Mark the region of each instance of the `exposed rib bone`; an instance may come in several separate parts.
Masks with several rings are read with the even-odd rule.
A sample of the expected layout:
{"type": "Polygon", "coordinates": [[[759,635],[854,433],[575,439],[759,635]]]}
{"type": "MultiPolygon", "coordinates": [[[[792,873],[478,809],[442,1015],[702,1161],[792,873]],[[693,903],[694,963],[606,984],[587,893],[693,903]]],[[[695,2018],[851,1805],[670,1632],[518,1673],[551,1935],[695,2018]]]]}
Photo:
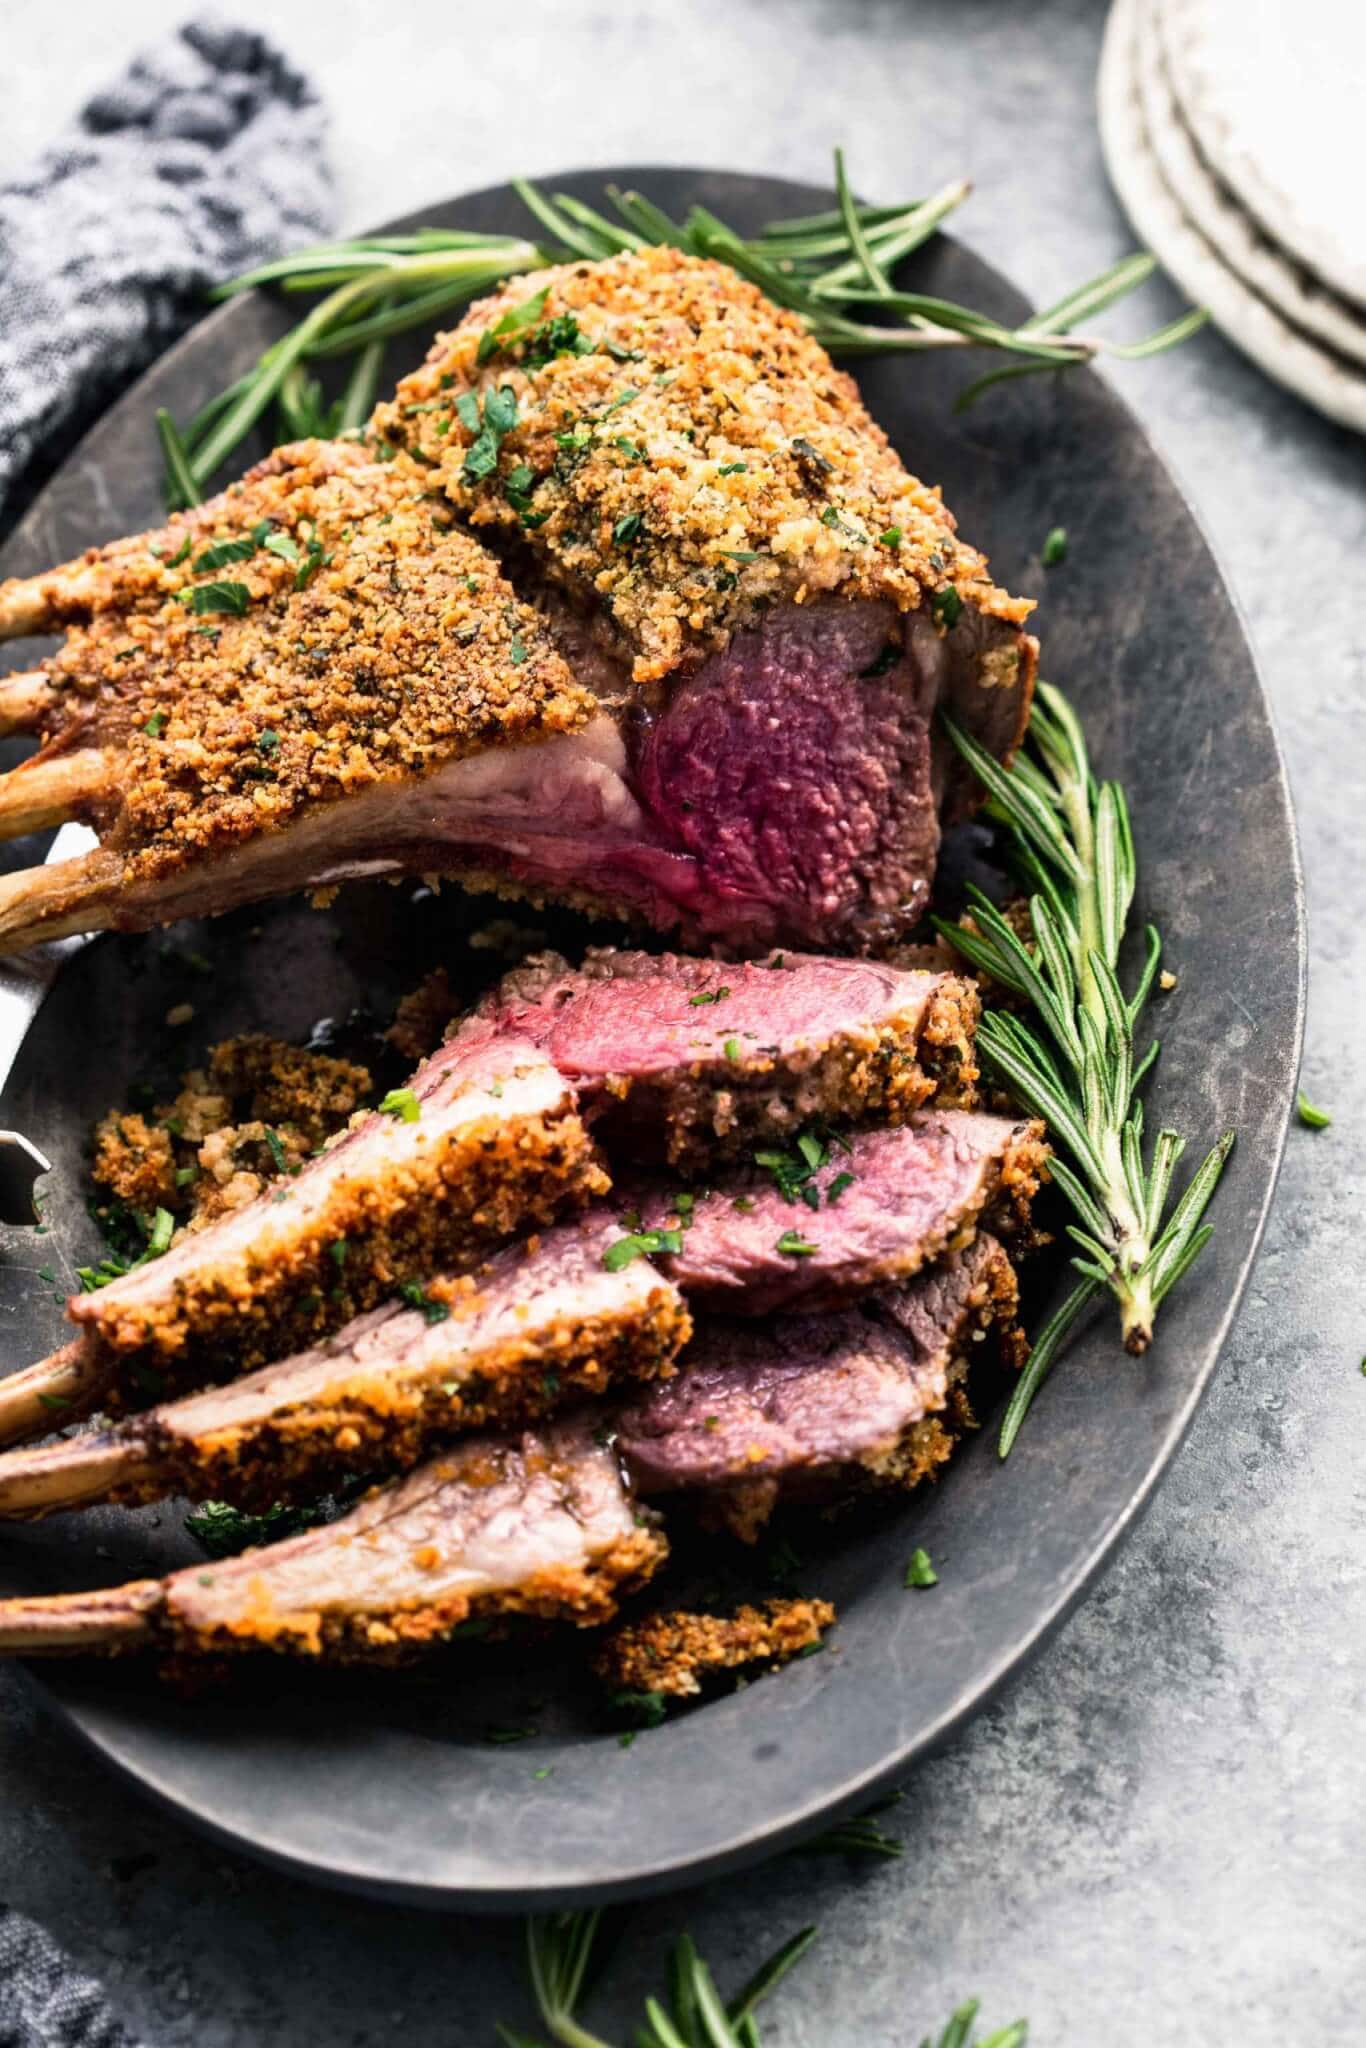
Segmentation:
{"type": "Polygon", "coordinates": [[[102,749],[90,748],[28,760],[0,779],[0,839],[14,838],[86,815],[92,803],[110,787],[111,764],[102,749]]]}
{"type": "Polygon", "coordinates": [[[44,670],[17,672],[0,681],[0,735],[21,734],[37,730],[46,714],[58,699],[44,670]]]}
{"type": "Polygon", "coordinates": [[[9,1454],[3,1461],[4,1470],[0,1478],[0,1512],[12,1519],[27,1519],[113,1497],[132,1498],[156,1468],[145,1447],[135,1440],[101,1432],[9,1454]]]}
{"type": "Polygon", "coordinates": [[[0,585],[0,641],[47,633],[89,612],[106,578],[97,565],[80,560],[26,579],[12,579],[0,585]]]}
{"type": "Polygon", "coordinates": [[[78,1594],[55,1595],[0,1602],[0,1650],[13,1654],[116,1653],[149,1645],[155,1637],[150,1618],[161,1607],[164,1597],[162,1581],[141,1580],[119,1587],[78,1594]]]}
{"type": "Polygon", "coordinates": [[[106,1380],[105,1368],[88,1339],[79,1337],[50,1356],[0,1381],[0,1444],[16,1442],[47,1434],[88,1414],[97,1403],[106,1380]]]}
{"type": "Polygon", "coordinates": [[[119,888],[126,868],[118,856],[99,848],[74,860],[0,876],[0,953],[22,951],[42,941],[109,929],[115,925],[119,888]]]}

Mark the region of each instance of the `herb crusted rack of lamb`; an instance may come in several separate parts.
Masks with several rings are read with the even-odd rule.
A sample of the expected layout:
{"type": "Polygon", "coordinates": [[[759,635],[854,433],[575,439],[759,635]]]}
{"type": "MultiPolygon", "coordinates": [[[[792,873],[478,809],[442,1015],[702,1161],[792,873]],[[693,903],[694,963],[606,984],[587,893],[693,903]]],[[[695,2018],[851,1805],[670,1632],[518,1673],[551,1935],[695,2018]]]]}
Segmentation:
{"type": "Polygon", "coordinates": [[[477,307],[375,419],[381,449],[309,442],[281,451],[209,505],[39,577],[0,587],[0,636],[75,626],[64,652],[0,689],[0,727],[43,734],[44,749],[0,783],[0,833],[83,816],[103,834],[96,853],[5,879],[0,895],[0,948],[77,930],[142,927],[361,874],[441,873],[633,918],[748,954],[776,941],[861,951],[894,939],[925,910],[941,825],[975,796],[933,729],[940,706],[1004,760],[1027,718],[1036,648],[1022,626],[1030,605],[998,591],[935,493],[909,476],[845,378],[798,324],[727,267],[662,249],[546,272],[477,307]]]}

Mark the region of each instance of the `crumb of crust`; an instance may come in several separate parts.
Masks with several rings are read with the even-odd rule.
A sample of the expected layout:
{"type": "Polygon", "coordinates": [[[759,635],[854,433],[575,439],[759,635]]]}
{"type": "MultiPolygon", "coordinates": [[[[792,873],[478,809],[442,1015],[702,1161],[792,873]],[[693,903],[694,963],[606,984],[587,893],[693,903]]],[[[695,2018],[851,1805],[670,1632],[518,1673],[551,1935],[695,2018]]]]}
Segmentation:
{"type": "Polygon", "coordinates": [[[474,524],[495,524],[529,544],[561,583],[593,594],[610,615],[640,683],[655,681],[719,645],[780,600],[803,602],[825,593],[890,600],[909,612],[952,586],[963,605],[1017,628],[1033,607],[992,585],[984,556],[960,541],[938,490],[911,477],[863,405],[856,388],[791,313],[778,308],[728,266],[661,246],[519,277],[473,308],[375,415],[375,429],[413,454],[474,524]],[[518,418],[491,456],[469,458],[476,431],[456,408],[457,397],[502,391],[515,397],[518,418]],[[542,294],[539,325],[499,337],[500,322],[542,294]],[[590,348],[554,349],[571,331],[590,348]]]}
{"type": "Polygon", "coordinates": [[[74,630],[52,669],[58,724],[70,717],[67,691],[88,699],[87,737],[107,747],[118,768],[94,809],[108,846],[124,858],[130,881],[148,878],[285,825],[309,807],[346,798],[384,781],[413,780],[480,750],[576,730],[596,714],[596,699],[574,681],[536,608],[521,601],[486,548],[455,525],[450,506],[428,492],[425,470],[406,460],[383,463],[361,448],[339,466],[327,444],[306,443],[282,452],[218,502],[214,522],[173,570],[168,528],[154,557],[146,537],[108,559],[109,603],[131,605],[132,611],[98,610],[88,626],[74,630]],[[216,561],[213,550],[248,549],[216,561]]]}
{"type": "Polygon", "coordinates": [[[150,1210],[165,1206],[174,1212],[180,1205],[180,1192],[176,1183],[176,1161],[171,1135],[162,1125],[149,1123],[141,1113],[111,1111],[96,1124],[92,1175],[97,1184],[131,1208],[150,1210]]]}
{"type": "Polygon", "coordinates": [[[689,1696],[700,1693],[705,1679],[723,1671],[761,1662],[773,1668],[819,1645],[836,1618],[836,1608],[821,1599],[775,1598],[758,1607],[744,1604],[729,1616],[680,1609],[660,1611],[619,1627],[603,1645],[594,1663],[598,1675],[611,1689],[689,1696]]]}
{"type": "Polygon", "coordinates": [[[145,1213],[162,1208],[193,1230],[245,1205],[281,1174],[296,1172],[323,1143],[340,1132],[373,1092],[372,1076],[364,1065],[259,1034],[243,1034],[212,1046],[205,1067],[187,1071],[175,1096],[157,1105],[151,1113],[110,1111],[96,1126],[92,1179],[119,1202],[145,1213]]]}
{"type": "Polygon", "coordinates": [[[446,969],[441,966],[428,974],[418,986],[403,996],[397,1006],[393,1021],[385,1033],[386,1040],[405,1057],[417,1061],[431,1054],[441,1042],[447,1028],[459,1013],[460,1005],[451,987],[446,969]]]}

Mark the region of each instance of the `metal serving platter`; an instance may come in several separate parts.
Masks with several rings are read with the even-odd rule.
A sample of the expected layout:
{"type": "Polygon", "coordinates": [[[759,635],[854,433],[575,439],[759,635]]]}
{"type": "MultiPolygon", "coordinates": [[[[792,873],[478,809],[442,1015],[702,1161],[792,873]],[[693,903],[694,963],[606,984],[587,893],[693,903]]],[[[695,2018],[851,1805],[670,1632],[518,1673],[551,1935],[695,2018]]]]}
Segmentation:
{"type": "MultiPolygon", "coordinates": [[[[189,1707],[145,1669],[46,1665],[34,1682],[84,1740],[159,1799],[215,1835],[317,1879],[396,1899],[494,1909],[583,1902],[665,1888],[755,1861],[868,1800],[977,1710],[1071,1607],[1132,1523],[1179,1445],[1235,1313],[1268,1210],[1289,1115],[1301,1041],[1304,943],[1302,884],[1284,768],[1242,618],[1183,492],[1125,404],[1092,373],[1022,380],[960,418],[950,409],[963,364],[889,357],[857,368],[867,402],[917,474],[941,483],[967,535],[990,552],[1001,583],[1040,594],[1045,669],[1080,705],[1100,768],[1128,786],[1141,864],[1141,911],[1160,922],[1180,986],[1158,1006],[1165,1051],[1150,1088],[1150,1115],[1206,1142],[1231,1123],[1241,1135],[1213,1209],[1214,1244],[1164,1309],[1156,1347],[1140,1362],[1119,1353],[1108,1317],[1079,1342],[1046,1386],[1008,1463],[998,1463],[990,1427],[971,1438],[939,1484],[916,1499],[791,1531],[800,1589],[834,1598],[841,1618],[828,1651],[619,1745],[570,1645],[509,1656],[472,1643],[424,1675],[352,1681],[272,1662],[243,1688],[211,1687],[189,1707]],[[905,1559],[924,1543],[940,1571],[932,1595],[903,1591],[905,1559]],[[1071,535],[1066,565],[1042,576],[1038,549],[1060,521],[1071,535]],[[488,1740],[507,1723],[537,1730],[516,1743],[488,1740]]],[[[98,940],[67,958],[18,1054],[0,1114],[50,1155],[45,1232],[0,1231],[0,1357],[16,1368],[61,1341],[61,1288],[95,1242],[85,1211],[85,1149],[92,1120],[141,1077],[170,1076],[216,1038],[251,1027],[296,1036],[358,1007],[382,1022],[396,996],[439,959],[474,989],[498,968],[468,937],[508,906],[374,887],[349,891],[326,913],[289,903],[166,934],[98,940]],[[177,1030],[165,1015],[188,1000],[196,1014],[177,1030]]],[[[0,570],[23,574],[158,518],[157,404],[183,417],[243,370],[283,325],[279,307],[253,296],[207,318],[112,410],[64,466],[9,543],[0,570]]],[[[186,1563],[199,1554],[172,1513],[106,1511],[0,1533],[0,1584],[13,1591],[102,1582],[186,1563]]],[[[640,186],[676,215],[698,200],[744,227],[830,203],[828,195],[778,180],[631,167],[550,181],[593,201],[608,181],[640,186]]],[[[1002,277],[947,238],[916,256],[911,273],[922,288],[1018,319],[1025,305],[1002,277]]],[[[505,187],[431,207],[412,221],[522,232],[521,204],[505,187]]]]}

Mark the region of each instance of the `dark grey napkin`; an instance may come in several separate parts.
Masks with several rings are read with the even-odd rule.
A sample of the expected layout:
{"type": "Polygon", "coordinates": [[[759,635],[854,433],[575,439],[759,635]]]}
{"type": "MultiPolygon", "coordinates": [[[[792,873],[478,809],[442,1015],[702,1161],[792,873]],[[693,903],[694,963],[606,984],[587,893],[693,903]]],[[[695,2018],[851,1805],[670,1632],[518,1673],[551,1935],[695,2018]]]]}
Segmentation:
{"type": "Polygon", "coordinates": [[[327,232],[331,216],[331,183],[323,152],[325,119],[314,88],[263,35],[209,19],[189,23],[132,64],[25,173],[0,189],[0,518],[13,517],[20,495],[27,496],[100,409],[203,308],[205,291],[234,273],[327,232]]]}
{"type": "Polygon", "coordinates": [[[80,1972],[43,1929],[19,1913],[0,1906],[0,2048],[139,2048],[138,2042],[114,2018],[97,1983],[80,1972]]]}

